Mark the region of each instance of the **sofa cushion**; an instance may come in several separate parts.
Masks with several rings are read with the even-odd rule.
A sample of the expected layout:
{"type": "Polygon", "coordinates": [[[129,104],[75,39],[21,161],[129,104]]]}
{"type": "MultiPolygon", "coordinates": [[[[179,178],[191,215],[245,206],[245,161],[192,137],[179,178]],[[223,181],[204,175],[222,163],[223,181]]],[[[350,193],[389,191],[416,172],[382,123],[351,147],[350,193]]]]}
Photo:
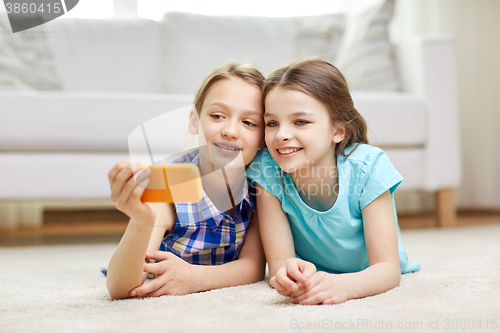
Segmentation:
{"type": "Polygon", "coordinates": [[[160,92],[159,53],[159,46],[158,23],[154,21],[145,19],[68,19],[62,18],[46,23],[47,30],[51,32],[49,36],[49,44],[54,52],[57,68],[65,90],[72,91],[86,91],[95,92],[99,91],[118,92],[145,92],[156,93],[160,92]]]}
{"type": "Polygon", "coordinates": [[[396,91],[401,90],[400,80],[397,72],[393,46],[389,39],[388,26],[393,16],[394,10],[394,0],[378,0],[370,2],[369,6],[360,11],[354,12],[348,15],[345,31],[334,64],[342,71],[348,82],[350,89],[357,90],[373,90],[396,91]]]}
{"type": "Polygon", "coordinates": [[[259,17],[229,16],[212,16],[175,12],[170,12],[165,14],[161,22],[161,58],[163,62],[162,68],[163,92],[168,93],[183,93],[194,94],[204,78],[217,66],[228,60],[234,60],[244,63],[250,63],[258,67],[265,76],[279,66],[293,59],[295,55],[294,31],[290,21],[281,21],[273,18],[259,17]]]}
{"type": "MultiPolygon", "coordinates": [[[[192,104],[193,96],[187,95],[133,94],[107,93],[44,92],[35,95],[19,94],[0,95],[0,151],[17,151],[44,152],[48,151],[69,152],[128,152],[128,139],[133,130],[145,122],[155,117],[192,104]]],[[[164,130],[170,134],[170,140],[166,144],[167,150],[171,148],[174,153],[183,145],[184,136],[187,131],[188,119],[186,115],[184,122],[177,118],[170,122],[164,123],[164,130]]]]}
{"type": "Polygon", "coordinates": [[[409,94],[393,92],[354,92],[352,95],[354,102],[356,108],[365,119],[368,126],[368,137],[371,145],[383,147],[393,147],[424,146],[426,142],[427,130],[427,107],[424,102],[409,94]]]}
{"type": "Polygon", "coordinates": [[[323,58],[328,61],[333,62],[336,56],[345,27],[345,15],[341,13],[332,13],[323,15],[290,17],[278,18],[285,23],[290,22],[294,28],[295,42],[295,55],[299,57],[308,56],[318,56],[323,58]]]}
{"type": "Polygon", "coordinates": [[[24,31],[16,33],[12,33],[7,14],[0,11],[0,90],[60,90],[61,84],[55,68],[53,56],[50,48],[47,44],[45,27],[41,26],[33,28],[28,31],[24,31]]]}

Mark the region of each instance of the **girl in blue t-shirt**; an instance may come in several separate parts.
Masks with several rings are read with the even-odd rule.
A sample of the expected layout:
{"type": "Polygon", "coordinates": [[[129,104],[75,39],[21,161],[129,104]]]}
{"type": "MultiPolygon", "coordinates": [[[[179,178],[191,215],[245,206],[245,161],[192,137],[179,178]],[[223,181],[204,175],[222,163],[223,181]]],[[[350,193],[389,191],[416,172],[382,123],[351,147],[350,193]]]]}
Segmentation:
{"type": "Polygon", "coordinates": [[[366,122],[354,107],[344,76],[332,65],[317,57],[289,64],[273,72],[264,83],[263,93],[265,104],[265,139],[267,147],[259,152],[247,171],[247,176],[258,184],[257,193],[258,214],[262,240],[269,266],[270,285],[283,295],[291,297],[294,303],[307,304],[330,304],[381,293],[399,285],[401,274],[419,270],[419,264],[409,264],[405,250],[400,242],[393,193],[403,179],[382,150],[368,145],[366,122]]]}

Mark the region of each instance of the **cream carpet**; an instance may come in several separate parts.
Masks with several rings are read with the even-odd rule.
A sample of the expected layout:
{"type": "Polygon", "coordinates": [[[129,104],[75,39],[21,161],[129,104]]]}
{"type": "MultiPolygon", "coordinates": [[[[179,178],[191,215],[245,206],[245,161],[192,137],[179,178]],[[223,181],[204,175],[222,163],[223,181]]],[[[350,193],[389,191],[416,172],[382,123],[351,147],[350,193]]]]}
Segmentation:
{"type": "Polygon", "coordinates": [[[319,331],[366,332],[500,332],[500,224],[445,230],[434,229],[416,230],[403,230],[402,239],[411,260],[421,262],[422,270],[417,273],[404,275],[400,286],[381,295],[349,301],[343,304],[326,306],[299,306],[290,303],[288,299],[279,295],[264,282],[183,296],[168,296],[152,299],[138,299],[110,301],[105,285],[105,278],[98,269],[109,260],[116,244],[0,248],[0,332],[297,332],[319,331]]]}

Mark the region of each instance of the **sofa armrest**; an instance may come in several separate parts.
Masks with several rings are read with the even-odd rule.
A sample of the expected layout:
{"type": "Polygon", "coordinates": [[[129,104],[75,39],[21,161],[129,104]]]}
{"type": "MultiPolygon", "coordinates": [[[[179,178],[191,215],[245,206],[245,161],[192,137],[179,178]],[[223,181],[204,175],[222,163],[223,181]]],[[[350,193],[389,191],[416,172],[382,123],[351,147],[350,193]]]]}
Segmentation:
{"type": "Polygon", "coordinates": [[[423,188],[430,191],[445,188],[455,188],[460,185],[461,177],[461,150],[459,130],[459,102],[456,53],[454,43],[451,38],[445,35],[421,35],[401,42],[397,47],[399,68],[404,90],[413,94],[424,101],[428,107],[427,124],[427,138],[425,149],[424,173],[425,177],[423,188]]]}

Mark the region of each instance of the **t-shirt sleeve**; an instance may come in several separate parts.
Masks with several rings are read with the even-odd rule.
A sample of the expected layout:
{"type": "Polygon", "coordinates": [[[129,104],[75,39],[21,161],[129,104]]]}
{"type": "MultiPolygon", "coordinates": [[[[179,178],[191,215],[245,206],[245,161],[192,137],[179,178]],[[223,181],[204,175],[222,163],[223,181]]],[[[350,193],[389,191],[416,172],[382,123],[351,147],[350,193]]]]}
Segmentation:
{"type": "Polygon", "coordinates": [[[390,190],[391,196],[403,179],[403,178],[394,167],[385,152],[378,148],[374,148],[370,153],[366,155],[363,165],[360,180],[360,184],[364,184],[359,200],[360,204],[360,209],[364,208],[382,194],[388,190],[390,190]]]}
{"type": "Polygon", "coordinates": [[[254,159],[250,164],[246,171],[246,176],[261,186],[267,191],[281,200],[283,195],[281,176],[281,170],[270,154],[266,147],[259,151],[254,159]]]}

